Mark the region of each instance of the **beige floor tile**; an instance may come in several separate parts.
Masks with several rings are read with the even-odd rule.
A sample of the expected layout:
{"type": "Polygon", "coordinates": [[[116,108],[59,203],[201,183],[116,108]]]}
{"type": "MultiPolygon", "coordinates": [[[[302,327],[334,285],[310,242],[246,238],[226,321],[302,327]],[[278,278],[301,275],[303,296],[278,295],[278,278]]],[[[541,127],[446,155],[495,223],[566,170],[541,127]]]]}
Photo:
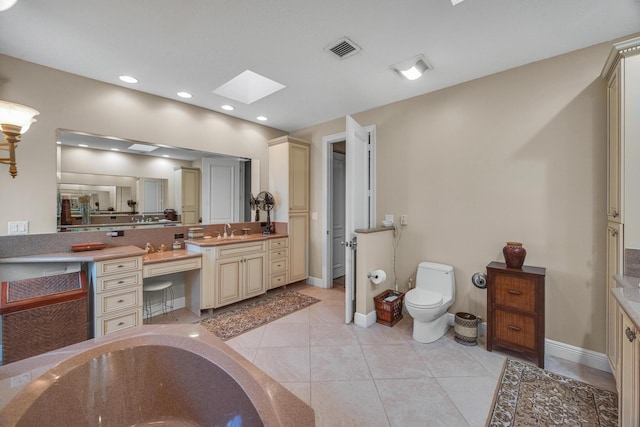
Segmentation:
{"type": "Polygon", "coordinates": [[[266,327],[267,326],[261,326],[230,339],[225,342],[229,345],[233,345],[233,348],[259,348],[261,340],[266,327]]]}
{"type": "Polygon", "coordinates": [[[356,345],[354,346],[319,346],[310,348],[310,365],[311,381],[353,380],[371,379],[370,372],[360,346],[356,345]]]}
{"type": "Polygon", "coordinates": [[[309,308],[304,308],[274,321],[273,323],[309,323],[309,308]]]}
{"type": "Polygon", "coordinates": [[[420,379],[393,379],[375,380],[379,395],[392,426],[432,426],[461,427],[469,425],[463,416],[436,380],[432,378],[422,378],[420,379]]]}
{"type": "Polygon", "coordinates": [[[309,323],[271,323],[266,325],[260,344],[260,348],[269,347],[309,347],[309,323]]]}
{"type": "Polygon", "coordinates": [[[278,382],[291,382],[310,381],[310,374],[309,351],[309,347],[272,347],[268,348],[259,348],[254,359],[254,364],[278,382]]]}
{"type": "Polygon", "coordinates": [[[373,379],[411,378],[432,377],[431,373],[410,344],[398,344],[396,345],[363,345],[362,350],[370,370],[373,379]]]}
{"type": "Polygon", "coordinates": [[[437,379],[438,382],[470,425],[474,427],[480,427],[484,426],[493,402],[493,398],[498,380],[495,376],[487,377],[457,377],[441,378],[437,379]]]}
{"type": "Polygon", "coordinates": [[[356,334],[361,345],[379,345],[402,344],[408,343],[407,339],[403,331],[394,327],[390,327],[376,323],[367,328],[359,327],[355,327],[356,334]]]}
{"type": "Polygon", "coordinates": [[[335,323],[345,323],[345,312],[344,305],[331,305],[327,306],[325,305],[315,304],[309,308],[309,319],[310,323],[326,322],[335,323]]]}
{"type": "Polygon", "coordinates": [[[317,427],[351,427],[356,426],[379,427],[390,426],[375,385],[371,379],[362,381],[343,381],[311,382],[311,406],[315,409],[317,427]]]}
{"type": "Polygon", "coordinates": [[[416,351],[434,377],[467,376],[490,376],[491,374],[486,368],[466,351],[463,345],[456,343],[450,335],[446,335],[435,342],[427,344],[416,343],[412,345],[416,351]]]}
{"type": "Polygon", "coordinates": [[[575,379],[579,381],[588,383],[597,387],[612,391],[617,391],[614,377],[611,373],[592,368],[578,363],[551,356],[545,356],[545,368],[555,373],[575,379]]]}
{"type": "Polygon", "coordinates": [[[333,346],[358,345],[359,343],[354,330],[355,326],[353,324],[335,323],[314,323],[310,324],[310,346],[333,346]]]}

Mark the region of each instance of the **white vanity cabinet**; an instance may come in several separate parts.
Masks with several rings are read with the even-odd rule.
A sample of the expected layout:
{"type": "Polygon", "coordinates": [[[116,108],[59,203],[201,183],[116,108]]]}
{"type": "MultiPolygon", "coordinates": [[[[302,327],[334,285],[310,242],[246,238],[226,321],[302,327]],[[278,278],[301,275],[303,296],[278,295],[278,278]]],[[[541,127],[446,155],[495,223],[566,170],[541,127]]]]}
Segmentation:
{"type": "Polygon", "coordinates": [[[310,144],[305,141],[288,136],[284,136],[269,141],[269,188],[275,199],[275,221],[287,223],[288,227],[289,242],[288,283],[305,280],[308,276],[309,217],[310,203],[310,144]]]}
{"type": "Polygon", "coordinates": [[[142,256],[133,256],[89,263],[89,267],[93,286],[94,336],[99,337],[124,329],[137,326],[142,324],[142,308],[143,304],[142,279],[142,256]]]}
{"type": "Polygon", "coordinates": [[[216,308],[266,293],[266,241],[243,242],[239,239],[239,243],[232,243],[216,246],[202,246],[187,243],[187,250],[202,253],[202,260],[200,294],[200,310],[216,308]]]}
{"type": "Polygon", "coordinates": [[[268,249],[268,257],[267,288],[272,289],[285,285],[289,282],[289,252],[288,237],[272,239],[267,241],[268,249]]]}
{"type": "Polygon", "coordinates": [[[619,426],[626,427],[640,427],[640,328],[637,328],[624,311],[621,308],[619,317],[620,323],[618,340],[620,344],[620,373],[618,381],[619,387],[619,426]]]}

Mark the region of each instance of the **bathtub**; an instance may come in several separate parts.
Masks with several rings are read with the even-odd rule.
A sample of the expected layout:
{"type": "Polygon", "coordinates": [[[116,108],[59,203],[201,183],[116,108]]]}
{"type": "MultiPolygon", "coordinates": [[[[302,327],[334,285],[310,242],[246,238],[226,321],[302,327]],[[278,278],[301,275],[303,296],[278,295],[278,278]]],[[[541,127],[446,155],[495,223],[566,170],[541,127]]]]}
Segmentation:
{"type": "Polygon", "coordinates": [[[26,384],[0,411],[0,426],[62,425],[67,426],[140,426],[152,425],[245,427],[250,426],[311,426],[315,424],[313,411],[310,407],[199,325],[159,325],[155,326],[143,326],[102,338],[86,341],[49,354],[6,365],[0,369],[0,379],[11,380],[12,387],[30,369],[37,369],[38,359],[50,361],[59,354],[60,359],[41,375],[26,384]]]}

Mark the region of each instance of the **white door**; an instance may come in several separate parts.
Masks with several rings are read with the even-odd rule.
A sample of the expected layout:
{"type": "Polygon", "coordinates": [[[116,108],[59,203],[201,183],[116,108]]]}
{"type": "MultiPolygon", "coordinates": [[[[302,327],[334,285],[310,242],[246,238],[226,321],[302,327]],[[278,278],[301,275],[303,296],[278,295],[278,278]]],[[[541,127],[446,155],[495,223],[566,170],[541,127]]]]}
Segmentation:
{"type": "Polygon", "coordinates": [[[242,186],[240,184],[240,165],[238,161],[230,159],[207,158],[203,158],[202,169],[202,215],[204,224],[214,224],[238,222],[240,206],[239,199],[239,193],[242,186]]]}
{"type": "Polygon", "coordinates": [[[345,241],[345,154],[334,152],[332,164],[332,193],[333,197],[332,204],[332,229],[333,243],[332,252],[333,274],[332,278],[334,279],[345,275],[345,246],[341,243],[345,241]]]}
{"type": "Polygon", "coordinates": [[[355,229],[369,228],[369,137],[368,132],[349,116],[346,116],[346,155],[347,161],[345,182],[346,186],[345,233],[345,244],[348,246],[345,251],[345,320],[348,324],[353,320],[355,300],[355,248],[353,244],[355,235],[355,229]]]}

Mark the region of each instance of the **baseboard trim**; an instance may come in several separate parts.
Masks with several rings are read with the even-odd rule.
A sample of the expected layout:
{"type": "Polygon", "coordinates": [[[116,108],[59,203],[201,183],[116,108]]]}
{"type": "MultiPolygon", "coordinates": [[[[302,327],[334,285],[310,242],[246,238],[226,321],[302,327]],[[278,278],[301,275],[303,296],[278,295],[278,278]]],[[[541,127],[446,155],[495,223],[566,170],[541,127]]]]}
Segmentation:
{"type": "Polygon", "coordinates": [[[369,327],[375,323],[377,318],[375,310],[366,315],[356,312],[354,315],[354,324],[361,327],[365,328],[369,327]]]}
{"type": "Polygon", "coordinates": [[[601,353],[563,343],[548,339],[545,339],[545,354],[571,361],[603,371],[611,373],[611,369],[609,365],[608,358],[606,354],[601,353]]]}
{"type": "Polygon", "coordinates": [[[306,282],[307,284],[322,288],[328,288],[328,286],[325,286],[322,279],[320,278],[309,276],[308,276],[306,280],[306,282]]]}

